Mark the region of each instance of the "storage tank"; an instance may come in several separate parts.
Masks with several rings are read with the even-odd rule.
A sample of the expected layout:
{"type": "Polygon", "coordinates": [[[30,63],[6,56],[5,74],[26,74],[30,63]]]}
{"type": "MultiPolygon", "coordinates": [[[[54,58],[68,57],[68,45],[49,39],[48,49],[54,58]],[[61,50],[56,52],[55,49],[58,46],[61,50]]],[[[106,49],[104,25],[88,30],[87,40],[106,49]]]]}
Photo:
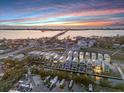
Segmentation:
{"type": "Polygon", "coordinates": [[[96,61],[96,53],[92,53],[91,56],[92,61],[96,61]]]}
{"type": "Polygon", "coordinates": [[[104,58],[105,62],[106,62],[110,63],[111,59],[111,58],[108,54],[104,54],[104,58]]]}
{"type": "Polygon", "coordinates": [[[86,52],[85,55],[85,59],[86,61],[90,59],[90,52],[86,52]]]}
{"type": "Polygon", "coordinates": [[[102,61],[103,59],[103,54],[99,53],[98,54],[98,60],[102,61]]]}

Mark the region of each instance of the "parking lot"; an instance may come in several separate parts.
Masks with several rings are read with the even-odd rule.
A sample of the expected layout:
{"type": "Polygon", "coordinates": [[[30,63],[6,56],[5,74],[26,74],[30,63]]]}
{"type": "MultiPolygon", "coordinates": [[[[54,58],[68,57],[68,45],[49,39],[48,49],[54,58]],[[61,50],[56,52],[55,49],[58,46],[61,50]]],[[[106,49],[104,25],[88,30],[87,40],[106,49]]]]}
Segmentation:
{"type": "Polygon", "coordinates": [[[70,91],[68,88],[69,81],[65,81],[65,86],[62,88],[60,88],[60,81],[62,80],[58,80],[55,86],[56,87],[54,87],[50,90],[47,85],[48,84],[44,84],[43,80],[40,80],[43,82],[39,83],[41,84],[36,87],[38,88],[34,87],[33,86],[32,92],[37,92],[35,91],[40,92],[86,92],[86,88],[85,90],[84,85],[82,88],[81,84],[78,84],[74,82],[72,89],[70,91]]]}

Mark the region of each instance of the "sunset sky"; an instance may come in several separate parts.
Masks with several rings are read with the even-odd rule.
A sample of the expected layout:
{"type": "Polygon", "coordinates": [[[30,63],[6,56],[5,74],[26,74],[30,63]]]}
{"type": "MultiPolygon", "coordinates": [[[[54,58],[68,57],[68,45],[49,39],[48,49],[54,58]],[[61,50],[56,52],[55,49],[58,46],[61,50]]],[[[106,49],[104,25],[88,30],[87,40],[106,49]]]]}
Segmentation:
{"type": "Polygon", "coordinates": [[[94,26],[98,27],[103,26],[101,27],[112,26],[124,26],[124,0],[0,0],[0,25],[25,26],[90,26],[94,27],[94,26]]]}

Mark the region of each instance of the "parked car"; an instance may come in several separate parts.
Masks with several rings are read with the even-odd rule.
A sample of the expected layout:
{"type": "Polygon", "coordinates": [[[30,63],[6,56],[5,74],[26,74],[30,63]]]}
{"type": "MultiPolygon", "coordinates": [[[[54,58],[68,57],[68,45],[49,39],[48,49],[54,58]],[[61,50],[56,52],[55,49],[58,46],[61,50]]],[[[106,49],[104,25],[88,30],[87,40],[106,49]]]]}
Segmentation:
{"type": "Polygon", "coordinates": [[[51,83],[49,89],[50,90],[54,89],[52,88],[55,87],[58,80],[58,76],[55,76],[57,77],[53,77],[55,78],[51,80],[50,83],[51,83]]]}
{"type": "Polygon", "coordinates": [[[93,92],[93,88],[92,84],[89,84],[88,89],[89,92],[93,92]]]}
{"type": "Polygon", "coordinates": [[[72,80],[69,82],[68,89],[71,90],[74,84],[74,81],[72,80]]]}
{"type": "Polygon", "coordinates": [[[65,79],[62,79],[60,83],[60,88],[64,88],[65,84],[65,79]]]}
{"type": "Polygon", "coordinates": [[[50,76],[47,76],[43,82],[45,83],[43,84],[47,84],[49,82],[50,78],[50,76]]]}

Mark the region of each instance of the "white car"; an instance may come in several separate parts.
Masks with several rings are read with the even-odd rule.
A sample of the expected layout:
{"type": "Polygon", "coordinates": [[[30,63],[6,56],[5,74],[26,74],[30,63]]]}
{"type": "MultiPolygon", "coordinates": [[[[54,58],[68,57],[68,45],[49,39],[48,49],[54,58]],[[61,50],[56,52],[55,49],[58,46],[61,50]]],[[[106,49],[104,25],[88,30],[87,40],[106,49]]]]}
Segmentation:
{"type": "Polygon", "coordinates": [[[89,92],[93,92],[93,88],[92,84],[89,84],[89,89],[88,87],[89,92]]]}

